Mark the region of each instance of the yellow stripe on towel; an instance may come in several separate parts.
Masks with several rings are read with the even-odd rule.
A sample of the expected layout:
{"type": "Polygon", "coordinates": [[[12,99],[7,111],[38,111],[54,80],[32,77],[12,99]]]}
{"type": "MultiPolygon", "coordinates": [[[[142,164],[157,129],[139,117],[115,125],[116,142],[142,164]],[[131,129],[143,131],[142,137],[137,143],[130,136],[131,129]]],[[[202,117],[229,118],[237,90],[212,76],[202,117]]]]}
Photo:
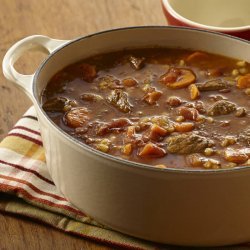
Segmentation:
{"type": "Polygon", "coordinates": [[[1,142],[0,147],[1,148],[6,148],[32,159],[39,160],[45,162],[45,158],[44,149],[43,147],[34,143],[30,141],[19,137],[13,136],[8,136],[1,142]]]}

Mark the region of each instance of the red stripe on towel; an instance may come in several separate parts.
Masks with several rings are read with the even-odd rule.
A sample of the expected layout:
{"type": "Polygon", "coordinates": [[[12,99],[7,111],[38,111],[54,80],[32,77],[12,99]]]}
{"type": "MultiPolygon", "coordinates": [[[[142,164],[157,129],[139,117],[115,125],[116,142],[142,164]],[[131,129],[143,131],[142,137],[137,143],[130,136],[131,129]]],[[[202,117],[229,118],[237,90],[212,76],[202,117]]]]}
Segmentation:
{"type": "Polygon", "coordinates": [[[25,135],[18,133],[10,133],[6,136],[14,136],[22,138],[26,140],[28,140],[40,146],[43,146],[42,141],[41,141],[37,139],[35,139],[26,135],[25,135]]]}
{"type": "Polygon", "coordinates": [[[14,129],[19,129],[27,131],[33,133],[37,135],[41,135],[40,132],[38,132],[36,131],[23,126],[15,126],[14,129]]]}
{"type": "Polygon", "coordinates": [[[32,173],[44,181],[52,185],[54,185],[54,183],[34,170],[30,169],[28,169],[20,165],[15,164],[11,163],[1,160],[0,159],[0,163],[16,168],[22,171],[28,172],[32,173]]]}
{"type": "Polygon", "coordinates": [[[86,216],[85,214],[78,210],[68,206],[67,205],[57,204],[51,201],[40,198],[38,198],[32,195],[27,191],[24,189],[19,187],[13,186],[6,184],[1,184],[0,182],[0,189],[4,192],[13,192],[18,194],[19,193],[23,195],[27,200],[33,200],[46,205],[53,207],[62,208],[69,211],[79,215],[82,216],[86,216]]]}
{"type": "Polygon", "coordinates": [[[48,196],[58,200],[64,201],[68,201],[66,199],[62,197],[51,193],[45,192],[36,187],[32,184],[24,180],[17,178],[13,177],[0,174],[0,178],[6,179],[12,181],[14,181],[24,184],[29,187],[34,191],[39,194],[48,196]]]}

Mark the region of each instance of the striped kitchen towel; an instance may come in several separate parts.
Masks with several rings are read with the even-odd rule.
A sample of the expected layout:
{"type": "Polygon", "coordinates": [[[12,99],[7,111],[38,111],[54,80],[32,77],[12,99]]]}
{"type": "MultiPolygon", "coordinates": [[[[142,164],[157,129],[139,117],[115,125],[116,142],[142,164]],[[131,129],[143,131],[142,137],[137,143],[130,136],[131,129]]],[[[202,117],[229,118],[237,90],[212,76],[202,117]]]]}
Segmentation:
{"type": "Polygon", "coordinates": [[[156,245],[152,243],[137,239],[106,228],[90,218],[67,201],[57,189],[52,180],[48,172],[46,165],[44,151],[39,130],[39,126],[34,107],[31,107],[17,123],[4,140],[0,144],[0,192],[12,194],[20,199],[14,197],[6,202],[6,199],[1,199],[0,193],[0,210],[8,212],[22,215],[39,220],[64,231],[70,233],[89,239],[91,239],[111,245],[112,249],[115,247],[120,247],[130,249],[156,249],[156,245]]]}

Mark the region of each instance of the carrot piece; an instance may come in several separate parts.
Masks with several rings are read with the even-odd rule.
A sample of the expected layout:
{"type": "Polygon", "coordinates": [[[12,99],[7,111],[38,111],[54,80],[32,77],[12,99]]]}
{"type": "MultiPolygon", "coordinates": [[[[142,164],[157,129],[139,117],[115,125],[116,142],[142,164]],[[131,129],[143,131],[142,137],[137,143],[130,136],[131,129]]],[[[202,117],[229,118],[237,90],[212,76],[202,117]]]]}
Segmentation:
{"type": "Polygon", "coordinates": [[[208,54],[207,54],[203,52],[197,51],[195,52],[194,52],[187,57],[186,61],[189,62],[195,62],[206,59],[208,58],[208,54]]]}
{"type": "Polygon", "coordinates": [[[174,89],[178,89],[186,87],[195,82],[196,78],[195,74],[190,70],[189,69],[179,68],[170,68],[169,71],[160,77],[159,82],[164,84],[168,87],[174,89]]]}
{"type": "Polygon", "coordinates": [[[139,156],[142,157],[162,157],[166,155],[166,151],[162,148],[161,148],[156,145],[152,143],[147,143],[139,153],[139,156]]]}
{"type": "Polygon", "coordinates": [[[194,123],[188,122],[185,122],[181,123],[176,123],[175,126],[175,131],[180,132],[189,132],[193,130],[194,128],[194,123]]]}
{"type": "Polygon", "coordinates": [[[250,74],[247,74],[243,76],[240,76],[237,82],[237,87],[241,89],[250,88],[250,74]]]}
{"type": "Polygon", "coordinates": [[[158,135],[163,136],[167,135],[168,131],[165,129],[156,124],[153,124],[151,128],[151,132],[152,131],[155,133],[160,134],[158,135]]]}
{"type": "Polygon", "coordinates": [[[168,133],[169,132],[165,129],[156,124],[153,124],[151,127],[150,132],[150,136],[149,134],[150,139],[152,139],[156,141],[157,141],[161,138],[160,137],[166,136],[168,133]]]}

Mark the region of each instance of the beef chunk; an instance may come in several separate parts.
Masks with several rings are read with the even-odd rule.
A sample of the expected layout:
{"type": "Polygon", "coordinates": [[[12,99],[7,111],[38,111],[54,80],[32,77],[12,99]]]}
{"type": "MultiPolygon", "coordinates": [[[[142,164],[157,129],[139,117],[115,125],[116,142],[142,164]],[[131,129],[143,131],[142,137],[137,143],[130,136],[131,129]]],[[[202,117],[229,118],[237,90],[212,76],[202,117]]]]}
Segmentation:
{"type": "Polygon", "coordinates": [[[192,167],[204,168],[217,169],[221,167],[221,163],[217,160],[210,158],[203,157],[202,155],[196,153],[194,154],[188,155],[186,158],[187,163],[192,167]]]}
{"type": "Polygon", "coordinates": [[[144,57],[140,57],[130,56],[129,59],[129,61],[132,67],[137,70],[141,69],[144,65],[145,58],[144,57]]]}
{"type": "Polygon", "coordinates": [[[185,107],[180,107],[178,110],[178,114],[182,116],[186,119],[195,121],[198,117],[199,116],[199,112],[196,110],[198,109],[185,107]]]}
{"type": "Polygon", "coordinates": [[[70,101],[67,98],[63,97],[55,97],[53,98],[48,100],[42,105],[44,106],[42,106],[45,111],[50,112],[63,112],[65,105],[70,101]]]}
{"type": "Polygon", "coordinates": [[[108,89],[112,89],[110,90],[117,89],[123,89],[124,87],[118,79],[112,76],[108,75],[107,76],[99,78],[99,87],[101,90],[108,89]]]}
{"type": "Polygon", "coordinates": [[[194,108],[199,112],[197,113],[203,114],[207,113],[206,112],[205,106],[203,102],[201,101],[195,101],[195,103],[189,102],[188,102],[183,106],[185,107],[190,108],[194,108]]]}
{"type": "Polygon", "coordinates": [[[247,115],[247,112],[245,108],[244,107],[240,107],[238,108],[237,109],[235,115],[237,117],[243,117],[247,115]]]}
{"type": "Polygon", "coordinates": [[[66,124],[67,125],[73,128],[76,128],[84,126],[89,120],[90,118],[89,114],[89,110],[87,108],[83,107],[79,107],[72,109],[66,113],[64,117],[64,121],[66,124]]]}
{"type": "Polygon", "coordinates": [[[199,113],[202,114],[206,113],[206,111],[204,103],[201,101],[196,101],[194,105],[194,107],[197,111],[198,110],[199,113]]]}
{"type": "Polygon", "coordinates": [[[172,133],[174,130],[174,123],[170,120],[168,116],[164,115],[160,115],[162,116],[155,116],[143,118],[140,120],[138,125],[143,128],[144,127],[148,125],[155,124],[163,128],[170,133],[172,133]]]}
{"type": "Polygon", "coordinates": [[[212,91],[226,89],[229,87],[227,83],[228,82],[226,82],[221,79],[212,79],[214,80],[210,80],[204,83],[196,83],[196,85],[200,91],[212,91]]]}
{"type": "Polygon", "coordinates": [[[88,82],[92,82],[97,75],[96,68],[94,65],[92,65],[85,63],[83,63],[78,66],[80,68],[78,69],[81,73],[83,81],[84,80],[88,82]]]}
{"type": "Polygon", "coordinates": [[[167,101],[167,104],[171,106],[172,107],[177,107],[181,105],[183,101],[178,97],[176,96],[170,96],[167,101]]]}
{"type": "Polygon", "coordinates": [[[127,93],[121,90],[117,89],[113,90],[109,96],[108,95],[107,101],[115,107],[121,111],[125,113],[127,113],[131,111],[132,110],[132,106],[129,102],[127,93]]]}
{"type": "Polygon", "coordinates": [[[204,163],[206,162],[206,158],[200,154],[196,153],[195,154],[191,154],[186,156],[186,161],[188,165],[192,167],[196,167],[200,168],[203,167],[204,163]]]}
{"type": "Polygon", "coordinates": [[[129,119],[125,118],[117,118],[119,119],[114,119],[114,120],[108,123],[103,123],[98,127],[97,134],[100,135],[104,135],[111,132],[116,131],[122,131],[127,127],[131,125],[132,125],[132,123],[129,119]]]}
{"type": "Polygon", "coordinates": [[[250,128],[248,129],[243,132],[239,134],[239,141],[244,143],[248,146],[250,146],[250,128]]]}
{"type": "Polygon", "coordinates": [[[226,115],[231,113],[235,111],[236,109],[236,104],[233,103],[228,101],[222,100],[218,101],[216,103],[209,107],[208,111],[208,115],[215,116],[222,115],[226,115]]]}
{"type": "Polygon", "coordinates": [[[186,133],[184,134],[180,134],[172,136],[167,139],[167,150],[172,153],[183,154],[187,154],[203,152],[205,148],[210,147],[215,143],[211,140],[205,137],[192,133],[186,133]]]}

